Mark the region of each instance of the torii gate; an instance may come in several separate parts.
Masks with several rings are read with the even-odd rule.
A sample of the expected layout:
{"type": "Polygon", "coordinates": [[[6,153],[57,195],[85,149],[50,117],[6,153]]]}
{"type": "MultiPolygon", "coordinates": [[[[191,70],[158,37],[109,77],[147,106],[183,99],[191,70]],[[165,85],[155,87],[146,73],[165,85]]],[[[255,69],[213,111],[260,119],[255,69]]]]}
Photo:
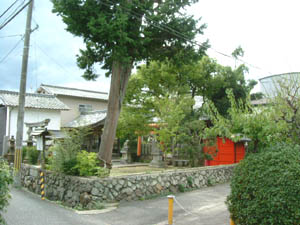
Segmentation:
{"type": "Polygon", "coordinates": [[[31,134],[33,130],[33,128],[40,128],[45,129],[46,125],[47,127],[50,121],[50,119],[46,119],[44,120],[39,122],[29,123],[25,123],[26,127],[28,127],[27,133],[28,137],[27,144],[28,146],[32,146],[33,144],[32,136],[31,134]]]}

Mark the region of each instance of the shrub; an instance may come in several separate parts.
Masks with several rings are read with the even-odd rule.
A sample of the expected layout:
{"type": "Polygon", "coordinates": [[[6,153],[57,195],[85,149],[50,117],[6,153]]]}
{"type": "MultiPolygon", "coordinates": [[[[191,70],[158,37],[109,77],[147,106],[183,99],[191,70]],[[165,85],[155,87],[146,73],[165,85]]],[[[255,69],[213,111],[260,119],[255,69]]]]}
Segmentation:
{"type": "Polygon", "coordinates": [[[23,147],[22,150],[22,162],[27,159],[27,147],[23,147]]]}
{"type": "Polygon", "coordinates": [[[91,152],[90,153],[86,151],[82,151],[77,154],[77,165],[74,167],[79,170],[78,171],[80,176],[93,176],[106,177],[109,175],[109,171],[108,169],[99,167],[100,162],[97,156],[97,153],[91,152]]]}
{"type": "Polygon", "coordinates": [[[110,170],[106,168],[100,167],[98,167],[97,170],[96,174],[94,174],[101,178],[104,178],[109,176],[110,172],[110,170]]]}
{"type": "Polygon", "coordinates": [[[39,155],[40,153],[41,152],[35,149],[37,148],[33,146],[31,147],[26,147],[22,148],[27,150],[24,150],[28,153],[26,153],[29,163],[34,165],[37,164],[39,155]]]}
{"type": "MultiPolygon", "coordinates": [[[[11,197],[9,193],[9,186],[13,181],[13,179],[11,173],[10,173],[8,164],[1,158],[0,159],[0,212],[2,211],[6,209],[4,208],[7,207],[8,203],[8,201],[11,197]]],[[[1,212],[0,214],[0,224],[5,224],[4,218],[2,217],[1,212]]]]}
{"type": "Polygon", "coordinates": [[[97,170],[99,166],[99,161],[97,157],[97,154],[93,152],[82,151],[77,154],[77,163],[76,168],[78,169],[80,176],[91,176],[96,175],[97,170]]]}
{"type": "Polygon", "coordinates": [[[188,178],[187,176],[187,182],[190,187],[194,186],[193,185],[193,177],[189,176],[188,178]]]}
{"type": "Polygon", "coordinates": [[[178,188],[179,192],[185,192],[185,186],[182,184],[178,184],[178,188]]]}
{"type": "Polygon", "coordinates": [[[250,154],[235,168],[234,175],[231,182],[231,192],[227,199],[227,204],[233,220],[238,225],[283,225],[300,224],[300,155],[299,146],[290,146],[278,145],[257,154],[250,154]]]}
{"type": "Polygon", "coordinates": [[[50,149],[51,156],[49,159],[50,166],[48,167],[52,170],[65,173],[69,175],[78,175],[78,172],[75,167],[77,164],[77,153],[81,151],[82,146],[85,142],[86,137],[90,134],[90,130],[86,128],[82,128],[80,129],[74,129],[65,133],[65,138],[62,140],[58,140],[50,149]]]}
{"type": "Polygon", "coordinates": [[[80,174],[78,169],[77,166],[77,160],[76,158],[72,158],[72,159],[65,161],[62,163],[62,172],[68,175],[78,176],[80,174]]]}

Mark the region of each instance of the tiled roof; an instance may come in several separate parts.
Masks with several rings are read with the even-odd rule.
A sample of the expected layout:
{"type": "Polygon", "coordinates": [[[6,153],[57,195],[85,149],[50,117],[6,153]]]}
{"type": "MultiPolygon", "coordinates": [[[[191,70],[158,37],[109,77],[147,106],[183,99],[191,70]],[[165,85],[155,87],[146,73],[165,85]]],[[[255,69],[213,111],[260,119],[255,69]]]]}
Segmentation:
{"type": "Polygon", "coordinates": [[[72,121],[63,126],[63,127],[70,128],[76,128],[80,127],[93,125],[100,124],[104,124],[107,112],[106,110],[98,110],[100,111],[83,112],[80,116],[76,118],[72,121]]]}
{"type": "MultiPolygon", "coordinates": [[[[58,110],[69,110],[69,108],[63,103],[59,100],[53,95],[27,93],[25,99],[25,108],[49,109],[58,110]]],[[[18,106],[19,98],[19,93],[17,92],[10,91],[0,90],[0,105],[9,106],[14,106],[12,107],[18,106]]]]}
{"type": "Polygon", "coordinates": [[[99,99],[104,100],[108,100],[108,93],[104,92],[99,92],[88,90],[79,89],[75,88],[62,87],[50,85],[41,84],[40,88],[39,88],[38,92],[39,92],[43,91],[40,89],[42,89],[48,94],[60,95],[67,96],[72,96],[84,98],[99,99]]]}

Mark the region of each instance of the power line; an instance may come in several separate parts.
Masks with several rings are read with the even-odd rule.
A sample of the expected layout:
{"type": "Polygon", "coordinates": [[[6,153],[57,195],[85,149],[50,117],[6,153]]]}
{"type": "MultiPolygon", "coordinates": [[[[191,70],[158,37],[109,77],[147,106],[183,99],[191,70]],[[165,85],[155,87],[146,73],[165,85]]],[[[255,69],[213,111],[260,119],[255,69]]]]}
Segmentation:
{"type": "Polygon", "coordinates": [[[46,53],[47,52],[43,50],[40,46],[35,43],[39,50],[50,59],[63,70],[68,73],[69,73],[71,72],[67,70],[53,58],[46,53]]]}
{"type": "Polygon", "coordinates": [[[23,0],[23,2],[17,6],[11,14],[4,20],[2,24],[4,24],[12,15],[16,13],[19,8],[24,4],[25,0],[23,0]]]}
{"type": "Polygon", "coordinates": [[[0,36],[0,38],[7,38],[12,37],[23,36],[23,34],[14,34],[16,35],[12,35],[0,36]]]}
{"type": "Polygon", "coordinates": [[[9,6],[0,16],[0,18],[4,15],[6,15],[4,14],[10,10],[10,8],[11,8],[19,1],[17,0],[9,6]]]}
{"type": "MultiPolygon", "coordinates": [[[[149,21],[153,23],[151,25],[163,31],[165,31],[175,36],[183,39],[189,42],[194,45],[196,45],[199,47],[207,47],[197,41],[194,41],[183,35],[178,31],[172,28],[167,25],[163,24],[158,24],[158,22],[154,21],[150,18],[146,16],[147,11],[142,9],[141,9],[145,14],[143,15],[136,12],[132,11],[127,7],[123,5],[120,4],[119,6],[129,12],[132,16],[141,21],[143,16],[149,21]]],[[[269,73],[271,72],[266,71],[259,67],[249,63],[243,60],[238,58],[236,59],[232,56],[217,50],[216,49],[212,47],[208,47],[218,54],[223,56],[229,58],[239,61],[253,68],[264,71],[269,73]]],[[[110,4],[103,2],[105,1],[100,1],[100,3],[109,7],[116,3],[110,0],[107,0],[110,4]]]]}
{"type": "Polygon", "coordinates": [[[0,60],[0,64],[6,60],[6,59],[17,47],[24,38],[24,35],[16,44],[4,57],[0,60]]]}
{"type": "Polygon", "coordinates": [[[1,24],[0,30],[3,28],[17,16],[22,10],[30,4],[32,0],[30,0],[17,12],[6,22],[2,25],[1,24]]]}

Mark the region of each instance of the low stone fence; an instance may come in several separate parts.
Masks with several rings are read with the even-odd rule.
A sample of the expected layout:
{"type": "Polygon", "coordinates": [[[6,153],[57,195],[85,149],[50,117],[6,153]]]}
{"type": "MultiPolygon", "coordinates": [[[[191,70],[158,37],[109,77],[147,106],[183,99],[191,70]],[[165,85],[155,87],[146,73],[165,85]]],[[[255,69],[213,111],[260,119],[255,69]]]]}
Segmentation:
{"type": "MultiPolygon", "coordinates": [[[[223,183],[229,181],[232,175],[235,165],[225,165],[223,166],[217,166],[182,169],[150,174],[140,174],[124,176],[104,178],[87,178],[63,175],[49,171],[45,171],[45,185],[46,199],[57,201],[61,201],[66,205],[70,207],[79,207],[93,208],[94,202],[112,202],[136,200],[140,199],[149,198],[156,195],[161,195],[181,191],[209,186],[218,183],[223,183]]],[[[34,166],[22,164],[21,171],[22,185],[29,190],[38,194],[40,193],[39,176],[40,168],[34,166]]]]}

